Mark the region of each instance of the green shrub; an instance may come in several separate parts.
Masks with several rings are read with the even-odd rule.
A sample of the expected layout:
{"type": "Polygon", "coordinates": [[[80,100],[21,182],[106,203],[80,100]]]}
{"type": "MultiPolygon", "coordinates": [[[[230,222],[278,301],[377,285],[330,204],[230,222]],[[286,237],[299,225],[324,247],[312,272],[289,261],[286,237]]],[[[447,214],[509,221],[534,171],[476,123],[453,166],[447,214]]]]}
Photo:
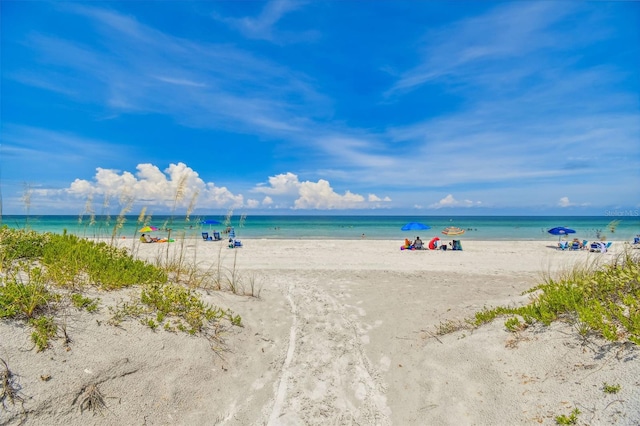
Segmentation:
{"type": "MultiPolygon", "coordinates": [[[[609,264],[599,267],[595,265],[573,269],[556,280],[549,278],[543,283],[528,291],[542,290],[532,303],[521,307],[504,307],[486,308],[475,314],[474,320],[468,320],[467,323],[476,327],[492,321],[498,317],[509,315],[519,315],[527,325],[537,322],[548,325],[560,318],[569,320],[577,324],[579,333],[583,336],[594,333],[610,341],[628,341],[640,345],[640,255],[626,252],[609,264]]],[[[512,318],[505,321],[505,327],[512,331],[525,327],[519,320],[512,318]]]]}
{"type": "Polygon", "coordinates": [[[556,424],[563,425],[570,425],[577,424],[578,419],[578,415],[581,413],[578,408],[575,408],[571,413],[569,416],[563,415],[558,416],[555,418],[556,424]]]}
{"type": "Polygon", "coordinates": [[[603,392],[609,394],[616,394],[621,390],[621,386],[619,384],[615,385],[611,385],[605,382],[604,384],[603,382],[603,392]]]}
{"type": "Polygon", "coordinates": [[[229,311],[225,311],[220,308],[211,306],[203,302],[198,295],[188,288],[169,284],[152,283],[143,287],[141,294],[141,303],[149,308],[149,312],[155,316],[156,321],[160,324],[168,317],[172,317],[176,323],[177,328],[192,334],[200,333],[206,323],[213,324],[222,319],[227,319],[234,325],[241,325],[241,320],[239,316],[235,316],[229,311]]]}
{"type": "Polygon", "coordinates": [[[31,276],[31,283],[25,284],[19,281],[14,277],[5,281],[4,285],[0,285],[0,318],[23,318],[30,319],[42,312],[49,303],[56,299],[55,295],[48,291],[40,279],[40,273],[39,269],[33,269],[31,276]]]}
{"type": "MultiPolygon", "coordinates": [[[[42,316],[46,312],[55,313],[62,296],[55,292],[56,287],[71,288],[76,291],[70,296],[71,303],[77,308],[93,312],[98,309],[98,299],[94,300],[76,292],[86,285],[94,285],[105,290],[118,289],[134,285],[142,285],[141,300],[123,304],[115,309],[109,309],[114,313],[109,323],[118,324],[127,317],[137,318],[152,329],[162,326],[168,331],[181,330],[191,334],[204,332],[205,327],[212,326],[216,334],[221,320],[228,320],[232,325],[241,326],[241,317],[223,309],[205,304],[196,293],[182,286],[167,284],[169,271],[178,276],[185,270],[183,254],[175,263],[164,262],[171,267],[160,268],[132,257],[126,249],[121,249],[103,242],[94,242],[66,234],[37,233],[33,231],[11,229],[5,226],[0,229],[0,285],[0,318],[26,319],[34,330],[31,336],[39,351],[47,349],[50,339],[55,337],[58,328],[52,316],[42,316]]],[[[194,266],[189,276],[198,276],[194,266]]]]}
{"type": "Polygon", "coordinates": [[[72,303],[76,308],[80,309],[84,309],[89,312],[93,312],[97,311],[99,299],[92,299],[88,297],[82,296],[84,295],[77,293],[71,294],[71,299],[72,303]]]}
{"type": "Polygon", "coordinates": [[[57,326],[54,321],[54,317],[42,316],[41,317],[29,319],[29,323],[34,329],[31,335],[32,339],[36,346],[39,352],[44,350],[49,347],[49,340],[57,335],[57,326]]]}
{"type": "Polygon", "coordinates": [[[525,326],[525,325],[521,323],[519,319],[516,317],[512,317],[505,321],[505,326],[509,331],[514,332],[522,330],[525,326]]]}

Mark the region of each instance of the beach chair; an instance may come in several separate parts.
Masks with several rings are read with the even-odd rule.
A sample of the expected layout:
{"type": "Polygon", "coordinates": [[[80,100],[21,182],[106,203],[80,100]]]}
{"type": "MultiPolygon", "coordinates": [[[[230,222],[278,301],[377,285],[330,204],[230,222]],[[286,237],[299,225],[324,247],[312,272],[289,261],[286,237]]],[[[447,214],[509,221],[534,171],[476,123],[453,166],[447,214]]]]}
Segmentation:
{"type": "Polygon", "coordinates": [[[242,242],[239,240],[234,240],[233,243],[235,248],[243,247],[242,242]]]}
{"type": "Polygon", "coordinates": [[[612,243],[613,242],[606,242],[608,243],[602,242],[595,242],[590,244],[590,252],[595,252],[606,253],[607,250],[611,247],[612,243]]]}
{"type": "Polygon", "coordinates": [[[221,232],[214,232],[213,235],[213,240],[216,241],[221,241],[222,239],[220,233],[221,232]]]}
{"type": "Polygon", "coordinates": [[[631,246],[632,248],[636,249],[640,249],[640,235],[639,235],[635,237],[634,236],[634,240],[631,246]]]}
{"type": "Polygon", "coordinates": [[[211,239],[210,238],[208,232],[202,232],[202,236],[203,240],[207,241],[211,239]]]}
{"type": "Polygon", "coordinates": [[[462,251],[462,248],[460,240],[453,240],[452,243],[452,250],[462,251]]]}
{"type": "Polygon", "coordinates": [[[576,250],[576,251],[581,249],[580,244],[578,241],[573,241],[570,247],[570,250],[576,250]]]}
{"type": "Polygon", "coordinates": [[[557,250],[564,250],[568,249],[568,242],[564,241],[559,241],[558,244],[557,250]]]}

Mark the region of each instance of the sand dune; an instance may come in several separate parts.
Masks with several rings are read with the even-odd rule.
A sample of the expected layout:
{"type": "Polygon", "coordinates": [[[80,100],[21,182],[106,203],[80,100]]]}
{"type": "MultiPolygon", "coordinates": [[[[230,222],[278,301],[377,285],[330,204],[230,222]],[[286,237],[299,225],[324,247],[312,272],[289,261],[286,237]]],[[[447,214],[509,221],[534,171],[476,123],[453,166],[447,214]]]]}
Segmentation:
{"type": "MultiPolygon", "coordinates": [[[[205,270],[213,271],[221,261],[224,269],[236,267],[248,292],[251,281],[260,298],[234,295],[228,292],[202,292],[205,301],[232,310],[243,317],[244,328],[228,328],[223,344],[213,348],[206,339],[161,331],[154,332],[133,319],[116,328],[107,324],[108,308],[137,290],[92,294],[102,299],[100,313],[72,312],[67,317],[69,336],[74,340],[67,351],[59,340],[47,351],[36,354],[29,339],[29,330],[16,323],[0,322],[0,354],[18,378],[24,403],[0,409],[0,424],[83,425],[153,424],[158,425],[498,425],[555,424],[554,417],[580,409],[579,424],[604,425],[635,425],[640,423],[640,361],[636,346],[620,347],[593,338],[583,343],[570,325],[559,323],[546,327],[537,326],[517,334],[507,332],[501,319],[481,328],[436,336],[435,331],[442,323],[464,319],[485,306],[527,303],[523,292],[540,282],[542,274],[554,273],[577,264],[609,260],[623,245],[615,243],[608,254],[554,251],[552,243],[540,241],[500,242],[463,241],[463,251],[400,251],[400,241],[339,240],[245,240],[243,249],[227,249],[225,243],[195,240],[169,247],[173,250],[183,250],[205,270]],[[90,385],[97,385],[107,406],[101,413],[80,407],[90,385]],[[621,385],[619,394],[605,394],[601,388],[604,383],[621,385]]],[[[167,245],[147,244],[137,247],[139,256],[153,261],[167,245]]]]}

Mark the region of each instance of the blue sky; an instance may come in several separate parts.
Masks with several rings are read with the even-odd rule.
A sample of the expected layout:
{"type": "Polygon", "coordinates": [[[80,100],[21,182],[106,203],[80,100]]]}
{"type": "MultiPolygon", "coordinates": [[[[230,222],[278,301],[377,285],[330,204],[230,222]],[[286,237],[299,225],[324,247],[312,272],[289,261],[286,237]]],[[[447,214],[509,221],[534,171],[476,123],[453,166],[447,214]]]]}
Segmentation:
{"type": "Polygon", "coordinates": [[[365,1],[296,2],[291,1],[125,2],[1,1],[2,16],[0,173],[3,214],[71,214],[137,211],[218,214],[231,210],[246,214],[603,214],[609,210],[640,209],[640,2],[513,1],[509,2],[365,1]]]}

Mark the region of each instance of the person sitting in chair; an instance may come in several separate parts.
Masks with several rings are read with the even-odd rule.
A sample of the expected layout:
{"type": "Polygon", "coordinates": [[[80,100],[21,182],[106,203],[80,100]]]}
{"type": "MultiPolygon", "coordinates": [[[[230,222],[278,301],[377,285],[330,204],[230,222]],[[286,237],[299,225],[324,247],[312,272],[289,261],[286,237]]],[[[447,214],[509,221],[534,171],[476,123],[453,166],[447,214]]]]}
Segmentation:
{"type": "Polygon", "coordinates": [[[158,238],[154,238],[146,234],[141,234],[140,241],[144,243],[151,243],[159,241],[159,239],[158,238]]]}
{"type": "Polygon", "coordinates": [[[413,244],[414,248],[418,250],[422,250],[424,248],[423,243],[423,242],[418,235],[416,238],[416,239],[413,244]]]}

